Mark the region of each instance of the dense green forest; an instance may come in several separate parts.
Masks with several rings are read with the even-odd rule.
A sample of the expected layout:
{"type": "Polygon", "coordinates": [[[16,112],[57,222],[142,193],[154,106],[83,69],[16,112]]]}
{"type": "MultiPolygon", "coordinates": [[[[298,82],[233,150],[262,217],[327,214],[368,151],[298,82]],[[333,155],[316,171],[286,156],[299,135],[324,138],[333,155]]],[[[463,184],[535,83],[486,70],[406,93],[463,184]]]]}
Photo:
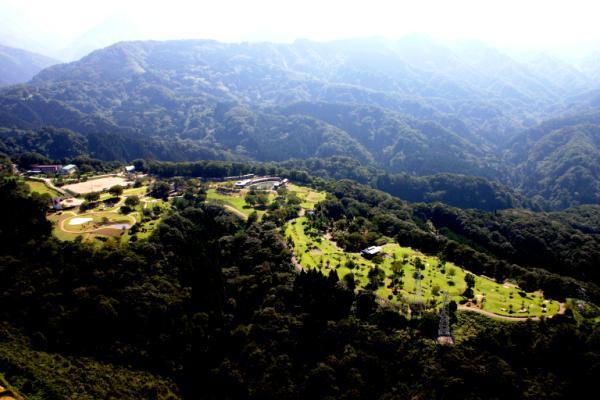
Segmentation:
{"type": "Polygon", "coordinates": [[[210,41],[124,42],[94,52],[78,61],[45,69],[29,83],[0,90],[0,152],[13,156],[33,151],[53,159],[83,155],[108,161],[130,161],[137,158],[170,161],[190,161],[202,159],[273,161],[341,156],[351,157],[365,166],[391,174],[404,173],[409,179],[440,174],[457,174],[489,179],[521,193],[532,200],[517,199],[514,195],[485,195],[486,191],[499,189],[463,178],[430,178],[426,189],[410,195],[386,183],[391,193],[406,195],[410,201],[438,200],[461,206],[491,209],[533,204],[532,208],[562,209],[581,204],[597,204],[600,198],[597,96],[581,79],[571,79],[567,68],[558,68],[552,73],[516,61],[494,49],[475,44],[447,48],[426,38],[414,37],[391,43],[377,39],[320,43],[298,41],[291,44],[227,44],[210,41]],[[454,198],[473,189],[489,199],[477,205],[478,194],[469,199],[454,198]],[[433,54],[438,56],[424,64],[423,60],[433,54]]]}
{"type": "MultiPolygon", "coordinates": [[[[410,320],[377,303],[370,292],[353,293],[334,277],[312,272],[295,273],[281,228],[287,214],[284,203],[268,211],[263,220],[243,220],[217,206],[205,204],[203,187],[189,189],[149,238],[121,245],[113,243],[99,246],[83,241],[62,242],[52,237],[45,216],[48,198],[29,192],[26,186],[9,176],[0,182],[0,286],[0,363],[4,376],[31,399],[93,398],[154,399],[201,398],[313,398],[384,399],[407,398],[507,398],[541,399],[581,397],[592,391],[600,363],[598,330],[586,316],[598,315],[591,303],[553,318],[519,323],[507,323],[453,310],[451,318],[459,339],[455,347],[436,347],[438,315],[432,312],[410,320]]],[[[311,218],[314,226],[335,225],[338,244],[352,249],[384,235],[394,237],[401,243],[464,265],[474,272],[515,279],[526,288],[543,288],[551,298],[578,297],[583,288],[588,302],[600,300],[599,281],[593,264],[600,252],[598,207],[581,207],[555,213],[466,211],[442,205],[410,204],[356,182],[326,180],[305,174],[305,180],[330,193],[311,218]],[[530,232],[537,233],[539,259],[531,257],[522,246],[531,244],[530,232]],[[586,249],[587,259],[569,250],[586,249]]],[[[219,169],[209,162],[192,164],[146,164],[148,169],[171,171],[195,167],[220,176],[258,167],[244,164],[219,169]]]]}

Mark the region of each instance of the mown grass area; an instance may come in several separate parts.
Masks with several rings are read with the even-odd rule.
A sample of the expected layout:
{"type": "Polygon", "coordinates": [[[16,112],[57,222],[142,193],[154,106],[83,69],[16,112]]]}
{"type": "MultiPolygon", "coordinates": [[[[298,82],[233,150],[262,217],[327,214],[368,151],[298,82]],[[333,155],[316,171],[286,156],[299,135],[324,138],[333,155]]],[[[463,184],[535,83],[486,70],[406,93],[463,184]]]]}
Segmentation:
{"type": "Polygon", "coordinates": [[[136,221],[134,217],[130,215],[125,215],[110,211],[100,211],[102,212],[83,213],[74,215],[65,219],[64,224],[65,230],[81,232],[97,229],[107,224],[126,224],[133,225],[136,221]],[[80,224],[70,224],[70,221],[76,218],[91,218],[90,221],[80,224]]]}
{"type": "MultiPolygon", "coordinates": [[[[252,207],[245,200],[245,196],[248,191],[247,189],[243,189],[238,192],[227,194],[218,193],[214,187],[207,190],[207,201],[216,201],[233,208],[241,217],[246,218],[253,212],[256,211],[260,219],[265,212],[265,210],[252,207]]],[[[325,199],[326,194],[307,187],[300,186],[293,184],[287,184],[287,190],[289,194],[294,193],[301,201],[300,206],[306,210],[313,209],[317,203],[325,199]]],[[[269,191],[269,203],[275,199],[277,195],[274,191],[269,191]]]]}
{"type": "Polygon", "coordinates": [[[52,214],[47,218],[53,222],[53,234],[58,238],[62,240],[73,240],[79,236],[85,240],[100,237],[108,238],[109,237],[118,238],[124,234],[126,230],[121,229],[109,228],[108,225],[125,223],[131,226],[136,223],[136,218],[132,215],[126,215],[111,211],[94,211],[82,213],[77,213],[73,211],[66,211],[52,214]],[[68,223],[75,218],[92,218],[92,220],[82,224],[72,225],[68,223]]]}
{"type": "Polygon", "coordinates": [[[326,196],[326,192],[317,191],[313,189],[306,187],[300,186],[293,184],[288,184],[287,188],[290,193],[295,193],[302,201],[300,205],[303,209],[309,210],[314,209],[315,205],[319,202],[325,200],[326,196]]]}
{"type": "Polygon", "coordinates": [[[32,192],[36,192],[42,194],[48,194],[53,198],[60,197],[64,196],[54,189],[51,188],[47,186],[44,182],[32,180],[26,180],[26,183],[29,187],[32,192]]]}
{"type": "MultiPolygon", "coordinates": [[[[382,272],[380,276],[383,283],[375,292],[380,298],[400,304],[405,304],[414,300],[416,263],[418,258],[424,267],[422,274],[422,291],[417,300],[441,304],[443,291],[448,292],[451,299],[459,302],[466,300],[462,295],[466,288],[465,275],[469,272],[449,262],[443,263],[436,257],[425,255],[410,248],[402,247],[395,243],[389,243],[382,246],[383,258],[378,266],[382,272]],[[392,264],[396,264],[396,272],[393,272],[392,264]],[[392,288],[392,281],[396,282],[392,288]]],[[[335,269],[341,280],[346,274],[353,273],[358,289],[365,289],[370,282],[369,271],[377,267],[374,262],[363,257],[358,253],[344,252],[331,241],[315,232],[307,232],[306,218],[302,217],[288,223],[285,230],[285,235],[294,241],[294,254],[298,262],[305,268],[315,268],[326,274],[335,269]]],[[[515,286],[507,283],[501,284],[482,276],[475,276],[474,300],[484,310],[500,315],[518,317],[552,315],[559,311],[559,304],[555,301],[545,300],[541,292],[525,293],[515,286]]]]}
{"type": "Polygon", "coordinates": [[[247,218],[252,212],[256,211],[260,218],[265,212],[264,210],[256,210],[245,201],[244,197],[247,191],[244,190],[237,193],[225,194],[219,193],[213,188],[207,190],[207,201],[213,200],[214,201],[220,202],[233,208],[238,211],[239,215],[247,218]]]}

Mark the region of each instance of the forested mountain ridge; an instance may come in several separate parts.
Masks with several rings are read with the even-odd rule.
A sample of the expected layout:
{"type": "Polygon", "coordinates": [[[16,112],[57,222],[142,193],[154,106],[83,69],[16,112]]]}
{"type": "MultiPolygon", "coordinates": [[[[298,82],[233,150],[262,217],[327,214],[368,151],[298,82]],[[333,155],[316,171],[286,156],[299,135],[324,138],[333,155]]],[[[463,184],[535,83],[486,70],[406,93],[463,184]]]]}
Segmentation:
{"type": "Polygon", "coordinates": [[[60,62],[49,57],[39,54],[16,48],[0,45],[0,86],[9,85],[27,82],[43,69],[60,62]]]}
{"type": "Polygon", "coordinates": [[[0,146],[9,154],[42,150],[34,143],[48,137],[48,129],[70,129],[75,146],[95,158],[128,160],[139,158],[181,161],[203,158],[278,161],[316,157],[347,156],[390,173],[404,173],[418,176],[448,173],[476,176],[498,181],[557,208],[598,201],[600,181],[592,166],[599,146],[587,133],[578,134],[578,140],[544,140],[557,144],[548,158],[549,146],[532,147],[562,115],[571,114],[570,120],[587,119],[591,125],[597,124],[594,92],[599,83],[592,77],[563,66],[550,73],[547,67],[558,63],[543,58],[520,63],[496,50],[477,43],[442,44],[417,35],[395,42],[376,39],[352,40],[322,43],[298,41],[291,44],[251,43],[228,44],[205,40],[122,42],[94,52],[76,62],[49,67],[27,84],[0,91],[0,146]],[[562,161],[567,148],[586,148],[566,175],[562,161]],[[564,83],[576,74],[578,78],[573,86],[564,83]]]}
{"type": "Polygon", "coordinates": [[[552,200],[554,207],[559,208],[567,206],[573,202],[580,204],[599,204],[600,197],[600,112],[595,112],[549,121],[516,137],[512,142],[506,154],[516,165],[515,182],[517,186],[522,187],[526,194],[532,196],[536,195],[552,200]]]}

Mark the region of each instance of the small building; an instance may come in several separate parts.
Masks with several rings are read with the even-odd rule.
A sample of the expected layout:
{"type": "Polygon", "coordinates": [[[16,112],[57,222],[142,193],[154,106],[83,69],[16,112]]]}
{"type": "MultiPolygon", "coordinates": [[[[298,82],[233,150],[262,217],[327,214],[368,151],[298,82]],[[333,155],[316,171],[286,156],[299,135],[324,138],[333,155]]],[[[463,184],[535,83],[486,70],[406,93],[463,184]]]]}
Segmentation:
{"type": "Polygon", "coordinates": [[[240,189],[238,188],[243,188],[247,186],[251,181],[251,179],[246,179],[242,180],[235,182],[234,187],[240,189]]]}
{"type": "Polygon", "coordinates": [[[126,173],[134,173],[135,171],[135,166],[133,165],[128,165],[130,166],[125,166],[124,169],[126,173]]]}
{"type": "Polygon", "coordinates": [[[57,211],[61,210],[62,208],[61,202],[64,201],[59,197],[57,197],[52,199],[52,208],[57,211]]]}
{"type": "Polygon", "coordinates": [[[72,164],[69,164],[59,169],[61,170],[58,171],[59,174],[64,175],[70,175],[76,172],[77,170],[77,169],[76,165],[72,164]]]}
{"type": "Polygon", "coordinates": [[[382,249],[381,246],[371,246],[361,251],[361,255],[366,258],[371,258],[380,253],[382,249]]]}
{"type": "Polygon", "coordinates": [[[276,190],[280,188],[281,187],[285,187],[289,181],[287,180],[289,179],[284,179],[280,181],[275,183],[273,186],[273,190],[276,190]]]}
{"type": "Polygon", "coordinates": [[[60,209],[69,209],[81,206],[84,202],[84,200],[71,197],[72,198],[66,198],[59,202],[60,209]]]}
{"type": "Polygon", "coordinates": [[[31,166],[31,171],[39,171],[39,173],[53,173],[53,174],[57,173],[61,170],[62,166],[63,165],[42,165],[36,164],[31,166]]]}

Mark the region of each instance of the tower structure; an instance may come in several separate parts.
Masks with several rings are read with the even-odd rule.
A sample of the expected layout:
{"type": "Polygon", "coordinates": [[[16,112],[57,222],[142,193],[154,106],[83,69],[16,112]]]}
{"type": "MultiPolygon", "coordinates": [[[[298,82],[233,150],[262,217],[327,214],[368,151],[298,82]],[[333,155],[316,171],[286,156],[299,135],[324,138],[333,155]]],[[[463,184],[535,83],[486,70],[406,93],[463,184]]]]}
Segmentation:
{"type": "Polygon", "coordinates": [[[452,336],[450,328],[449,313],[449,300],[448,293],[444,291],[444,296],[442,309],[440,315],[440,320],[438,330],[438,334],[437,343],[441,345],[450,345],[454,344],[454,340],[452,336]]]}
{"type": "Polygon", "coordinates": [[[411,306],[411,314],[416,315],[420,314],[424,305],[423,301],[422,290],[422,276],[420,270],[417,268],[415,268],[414,279],[414,289],[413,300],[411,306]]]}

